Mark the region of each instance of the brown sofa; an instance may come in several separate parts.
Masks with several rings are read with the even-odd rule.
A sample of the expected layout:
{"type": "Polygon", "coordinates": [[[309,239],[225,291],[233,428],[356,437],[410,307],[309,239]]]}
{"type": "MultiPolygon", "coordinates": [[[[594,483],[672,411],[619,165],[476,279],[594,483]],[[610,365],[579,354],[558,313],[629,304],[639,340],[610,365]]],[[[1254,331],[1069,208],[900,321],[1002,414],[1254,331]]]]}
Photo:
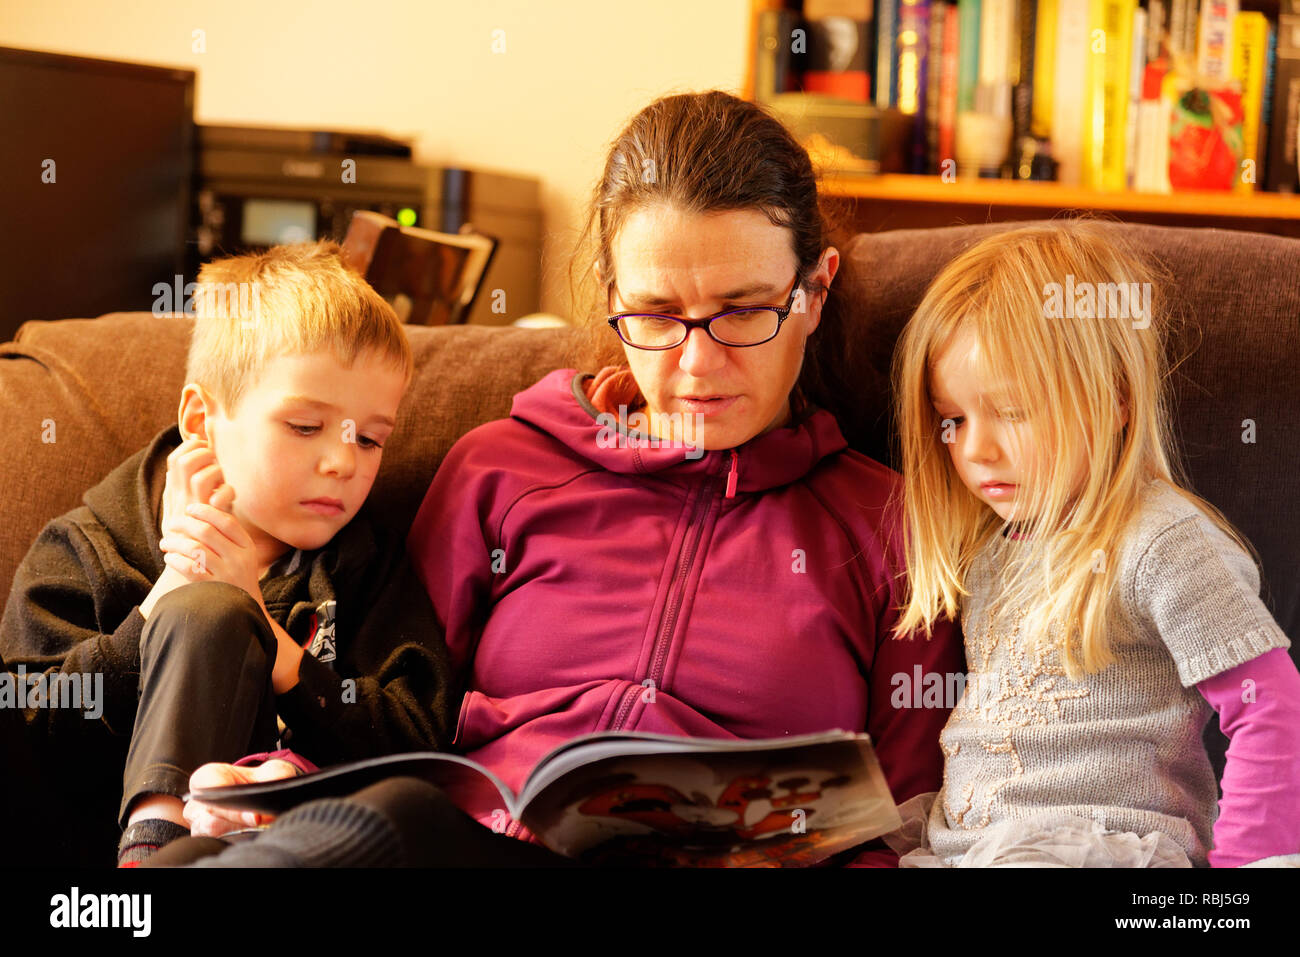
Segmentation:
{"type": "MultiPolygon", "coordinates": [[[[1141,246],[1154,252],[1173,274],[1175,299],[1189,323],[1177,356],[1189,353],[1173,374],[1178,433],[1195,488],[1218,506],[1252,539],[1263,557],[1266,601],[1293,641],[1300,635],[1300,436],[1294,419],[1300,411],[1300,241],[1252,233],[1115,224],[1141,246]],[[1243,442],[1243,420],[1254,420],[1255,442],[1243,442]]],[[[7,595],[14,569],[45,521],[79,503],[81,493],[175,418],[189,330],[186,321],[141,314],[112,314],[98,319],[27,323],[0,352],[0,594],[7,595]]],[[[508,414],[511,396],[563,362],[572,335],[568,329],[411,328],[417,363],[415,379],[368,508],[396,527],[407,527],[438,464],[456,438],[482,422],[508,414]]],[[[837,283],[839,293],[853,298],[858,352],[850,381],[857,383],[862,415],[845,430],[855,448],[888,459],[887,371],[894,340],[931,278],[960,249],[1006,224],[860,235],[843,249],[854,279],[837,283]]]]}

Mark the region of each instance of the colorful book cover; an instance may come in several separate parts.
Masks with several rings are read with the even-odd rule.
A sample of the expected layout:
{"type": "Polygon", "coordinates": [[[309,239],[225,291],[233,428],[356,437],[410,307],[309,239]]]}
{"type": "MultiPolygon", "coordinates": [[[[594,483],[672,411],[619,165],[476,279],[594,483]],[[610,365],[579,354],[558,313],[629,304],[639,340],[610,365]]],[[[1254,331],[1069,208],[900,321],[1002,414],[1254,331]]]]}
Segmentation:
{"type": "Polygon", "coordinates": [[[487,768],[454,753],[414,752],[374,758],[274,782],[195,790],[190,796],[218,806],[280,813],[311,799],[351,794],[370,783],[400,774],[422,778],[441,788],[462,809],[494,808],[493,830],[517,820],[554,852],[596,864],[731,867],[809,866],[897,828],[902,823],[868,735],[833,730],[824,733],[763,740],[698,739],[633,732],[593,733],[560,745],[541,760],[516,793],[487,768]]]}
{"type": "Polygon", "coordinates": [[[1229,85],[1207,86],[1174,71],[1165,78],[1165,99],[1171,103],[1169,144],[1169,179],[1174,190],[1231,190],[1238,176],[1242,154],[1242,117],[1240,92],[1229,85]]]}

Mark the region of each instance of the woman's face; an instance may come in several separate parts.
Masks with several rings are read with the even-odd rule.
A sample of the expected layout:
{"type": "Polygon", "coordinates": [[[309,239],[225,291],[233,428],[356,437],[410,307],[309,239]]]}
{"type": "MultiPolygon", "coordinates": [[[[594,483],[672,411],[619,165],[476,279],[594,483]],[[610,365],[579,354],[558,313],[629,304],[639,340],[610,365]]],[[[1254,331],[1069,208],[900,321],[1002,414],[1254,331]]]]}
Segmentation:
{"type": "MultiPolygon", "coordinates": [[[[797,263],[788,229],[773,225],[763,212],[752,209],[700,214],[662,203],[630,214],[611,247],[615,280],[610,304],[615,312],[641,311],[701,319],[727,309],[750,305],[785,305],[796,282],[797,263]]],[[[719,345],[701,328],[693,329],[681,347],[651,352],[624,345],[627,361],[647,404],[653,435],[709,450],[732,448],[787,422],[790,413],[789,396],[800,372],[806,339],[818,326],[823,296],[800,292],[776,338],[757,346],[738,348],[719,345]]],[[[809,279],[829,285],[838,267],[838,252],[828,247],[809,279]]]]}

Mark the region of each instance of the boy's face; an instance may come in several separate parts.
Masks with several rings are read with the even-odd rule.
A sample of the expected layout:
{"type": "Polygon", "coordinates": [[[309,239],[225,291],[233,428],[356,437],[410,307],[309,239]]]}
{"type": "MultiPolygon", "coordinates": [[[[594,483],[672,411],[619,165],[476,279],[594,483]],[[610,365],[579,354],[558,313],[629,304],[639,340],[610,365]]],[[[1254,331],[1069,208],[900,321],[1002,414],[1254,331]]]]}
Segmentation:
{"type": "Polygon", "coordinates": [[[356,514],[369,493],[381,462],[381,447],[391,434],[405,386],[404,373],[374,351],[361,354],[349,369],[328,352],[281,356],[268,363],[255,385],[245,391],[230,414],[219,406],[206,417],[207,436],[226,481],[236,493],[232,511],[255,543],[262,569],[292,548],[313,549],[323,546],[356,514]]]}

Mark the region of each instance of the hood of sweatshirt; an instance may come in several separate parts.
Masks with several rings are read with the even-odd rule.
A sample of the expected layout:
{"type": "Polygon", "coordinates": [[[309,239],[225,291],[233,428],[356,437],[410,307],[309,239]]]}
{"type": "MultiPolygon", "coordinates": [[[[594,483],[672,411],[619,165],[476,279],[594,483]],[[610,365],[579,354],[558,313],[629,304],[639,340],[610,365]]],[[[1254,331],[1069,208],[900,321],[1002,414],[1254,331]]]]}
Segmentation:
{"type": "Polygon", "coordinates": [[[728,471],[735,476],[734,492],[754,493],[791,484],[814,470],[822,460],[845,449],[847,444],[833,416],[823,410],[808,408],[794,418],[787,426],[776,428],[733,449],[705,451],[657,439],[637,430],[636,410],[644,405],[638,394],[628,390],[625,415],[598,409],[587,395],[594,378],[569,369],[554,371],[531,387],[515,396],[510,415],[552,436],[578,456],[610,472],[626,474],[653,474],[685,479],[728,471]]]}
{"type": "Polygon", "coordinates": [[[159,575],[165,566],[159,544],[160,536],[159,519],[166,472],[165,459],[181,442],[178,427],[173,425],[158,434],[147,447],[131,455],[110,472],[108,476],[85,493],[82,501],[111,536],[121,556],[133,567],[159,575]]]}

